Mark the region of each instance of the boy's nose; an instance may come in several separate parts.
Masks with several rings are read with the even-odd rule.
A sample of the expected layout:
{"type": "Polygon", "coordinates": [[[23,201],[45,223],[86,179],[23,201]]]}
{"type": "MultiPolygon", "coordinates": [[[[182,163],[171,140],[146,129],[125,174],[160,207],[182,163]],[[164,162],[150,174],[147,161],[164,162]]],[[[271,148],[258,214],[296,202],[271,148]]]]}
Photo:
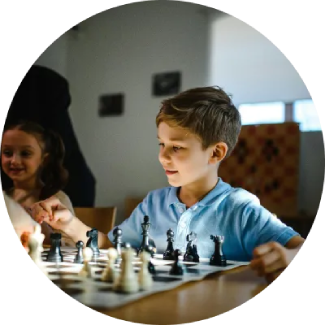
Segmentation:
{"type": "Polygon", "coordinates": [[[170,162],[170,156],[168,152],[165,148],[162,148],[159,153],[159,161],[162,163],[170,162]]]}

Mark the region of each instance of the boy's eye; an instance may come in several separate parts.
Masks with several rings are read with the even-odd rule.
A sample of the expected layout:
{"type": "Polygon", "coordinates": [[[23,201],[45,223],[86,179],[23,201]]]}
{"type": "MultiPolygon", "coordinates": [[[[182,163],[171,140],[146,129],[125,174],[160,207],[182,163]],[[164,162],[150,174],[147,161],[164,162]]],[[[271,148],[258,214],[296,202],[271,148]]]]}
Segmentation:
{"type": "Polygon", "coordinates": [[[182,147],[173,146],[173,150],[176,152],[180,150],[181,148],[182,147]]]}
{"type": "Polygon", "coordinates": [[[164,146],[164,144],[163,143],[159,143],[159,146],[164,146]]]}

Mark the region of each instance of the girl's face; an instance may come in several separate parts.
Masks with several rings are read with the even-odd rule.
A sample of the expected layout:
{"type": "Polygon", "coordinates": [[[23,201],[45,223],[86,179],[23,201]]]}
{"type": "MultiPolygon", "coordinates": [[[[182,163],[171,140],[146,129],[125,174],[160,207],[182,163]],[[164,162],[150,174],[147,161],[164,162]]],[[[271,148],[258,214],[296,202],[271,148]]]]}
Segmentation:
{"type": "Polygon", "coordinates": [[[1,146],[1,162],[3,171],[15,182],[21,183],[38,181],[37,180],[38,171],[43,162],[44,158],[42,153],[42,149],[36,138],[32,135],[20,130],[9,130],[4,133],[1,146]]]}

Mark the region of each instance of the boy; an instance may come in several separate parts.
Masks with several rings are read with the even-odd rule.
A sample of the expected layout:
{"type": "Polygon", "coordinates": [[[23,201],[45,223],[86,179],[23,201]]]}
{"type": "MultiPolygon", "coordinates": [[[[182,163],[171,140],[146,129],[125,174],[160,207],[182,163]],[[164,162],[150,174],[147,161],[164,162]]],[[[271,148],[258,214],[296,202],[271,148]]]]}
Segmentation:
{"type": "MultiPolygon", "coordinates": [[[[141,224],[145,215],[150,217],[150,235],[155,242],[158,252],[162,253],[167,248],[166,233],[170,227],[175,233],[174,248],[186,251],[186,235],[192,231],[197,233],[199,257],[211,257],[214,251],[214,245],[209,235],[224,235],[223,251],[228,260],[251,261],[251,267],[270,281],[276,278],[291,261],[304,241],[295,231],[285,225],[259,204],[259,200],[252,194],[242,189],[233,188],[218,177],[218,168],[223,159],[229,156],[236,144],[241,127],[240,115],[227,94],[220,88],[207,87],[191,89],[163,102],[156,120],[160,150],[159,160],[165,172],[171,187],[156,190],[149,193],[142,203],[133,211],[132,215],[119,226],[123,232],[123,240],[138,248],[141,243],[141,224]]],[[[86,241],[85,234],[88,228],[72,215],[68,216],[64,207],[54,199],[41,202],[46,222],[51,217],[50,225],[65,231],[74,241],[81,240],[86,241]],[[59,210],[52,215],[53,207],[59,210]]],[[[99,246],[104,247],[112,246],[113,235],[111,230],[107,237],[103,234],[99,234],[99,246]]]]}

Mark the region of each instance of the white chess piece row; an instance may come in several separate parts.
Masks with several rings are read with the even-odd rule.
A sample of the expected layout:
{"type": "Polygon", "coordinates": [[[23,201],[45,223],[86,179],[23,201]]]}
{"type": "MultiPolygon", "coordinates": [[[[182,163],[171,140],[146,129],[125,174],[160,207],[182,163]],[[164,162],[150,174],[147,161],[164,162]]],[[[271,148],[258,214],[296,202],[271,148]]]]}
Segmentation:
{"type": "Polygon", "coordinates": [[[140,254],[141,266],[138,276],[136,274],[133,267],[134,255],[134,251],[131,247],[127,247],[121,251],[122,261],[120,267],[121,269],[120,273],[117,272],[114,266],[117,257],[117,253],[116,249],[112,248],[108,249],[108,263],[102,275],[102,281],[113,282],[113,289],[116,291],[128,293],[132,293],[136,292],[140,290],[147,290],[151,288],[153,282],[152,277],[148,270],[148,264],[150,260],[150,254],[147,252],[143,252],[140,254]]]}

